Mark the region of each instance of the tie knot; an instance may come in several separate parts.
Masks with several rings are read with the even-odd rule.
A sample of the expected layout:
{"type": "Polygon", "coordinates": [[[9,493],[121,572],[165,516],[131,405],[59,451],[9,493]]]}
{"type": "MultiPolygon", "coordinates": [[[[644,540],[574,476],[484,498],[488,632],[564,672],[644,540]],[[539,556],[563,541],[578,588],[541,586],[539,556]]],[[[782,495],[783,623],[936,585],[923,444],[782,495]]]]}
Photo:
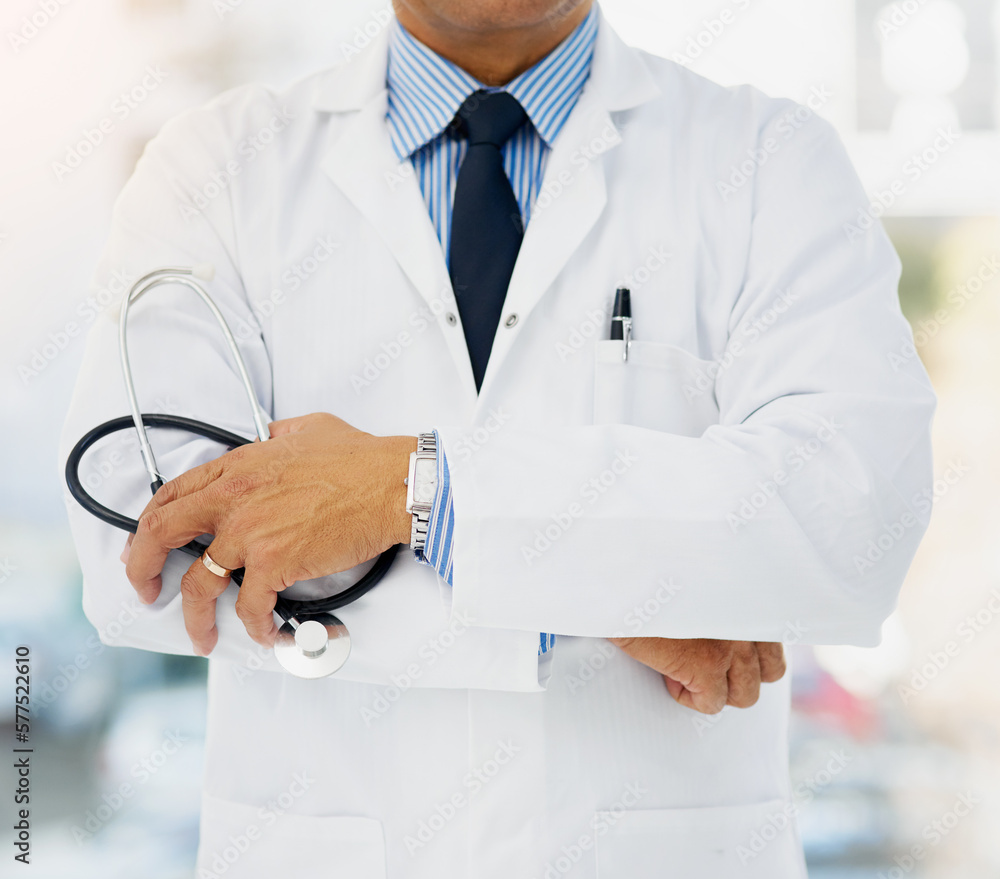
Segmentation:
{"type": "Polygon", "coordinates": [[[522,106],[513,96],[506,92],[487,92],[480,89],[469,96],[459,109],[455,122],[458,129],[467,135],[470,146],[480,144],[491,144],[500,148],[526,120],[527,116],[522,106]]]}

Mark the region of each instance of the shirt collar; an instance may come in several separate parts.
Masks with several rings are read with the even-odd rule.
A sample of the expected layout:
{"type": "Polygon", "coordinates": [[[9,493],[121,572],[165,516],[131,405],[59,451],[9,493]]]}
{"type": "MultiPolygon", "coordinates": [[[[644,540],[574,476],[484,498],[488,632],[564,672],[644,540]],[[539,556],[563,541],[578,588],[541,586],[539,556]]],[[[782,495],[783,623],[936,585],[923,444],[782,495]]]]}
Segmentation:
{"type": "MultiPolygon", "coordinates": [[[[440,135],[454,118],[465,98],[478,89],[486,88],[473,77],[417,40],[394,19],[391,26],[387,75],[388,101],[387,117],[393,147],[401,162],[440,135]]],[[[502,88],[518,99],[541,138],[550,147],[569,115],[589,75],[599,20],[596,3],[581,24],[549,54],[502,88]]]]}

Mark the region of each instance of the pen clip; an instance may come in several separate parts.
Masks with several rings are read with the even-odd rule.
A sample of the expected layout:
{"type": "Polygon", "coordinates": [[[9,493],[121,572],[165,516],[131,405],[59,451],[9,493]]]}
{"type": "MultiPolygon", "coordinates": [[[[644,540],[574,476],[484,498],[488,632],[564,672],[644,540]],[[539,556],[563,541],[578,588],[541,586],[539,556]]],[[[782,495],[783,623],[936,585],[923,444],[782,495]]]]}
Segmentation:
{"type": "Polygon", "coordinates": [[[623,349],[623,362],[627,363],[631,341],[632,321],[632,317],[623,317],[621,320],[623,332],[623,340],[624,344],[623,349]]]}

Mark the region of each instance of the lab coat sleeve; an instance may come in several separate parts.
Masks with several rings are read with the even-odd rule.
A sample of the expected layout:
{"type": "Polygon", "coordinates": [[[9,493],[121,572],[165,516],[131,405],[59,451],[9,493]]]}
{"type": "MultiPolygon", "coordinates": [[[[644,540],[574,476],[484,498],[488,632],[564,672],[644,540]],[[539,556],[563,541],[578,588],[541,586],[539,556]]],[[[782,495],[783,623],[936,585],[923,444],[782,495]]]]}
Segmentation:
{"type": "MultiPolygon", "coordinates": [[[[449,462],[454,500],[453,613],[469,615],[478,625],[585,636],[639,635],[874,645],[892,607],[928,520],[931,504],[930,422],[936,400],[897,302],[899,261],[880,224],[868,214],[869,204],[838,138],[827,123],[815,117],[761,167],[746,194],[752,219],[743,286],[732,296],[726,352],[716,352],[714,387],[720,418],[697,439],[620,423],[535,431],[506,425],[472,456],[456,454],[464,429],[438,426],[449,462]],[[784,293],[792,305],[762,332],[754,332],[754,321],[784,293]]],[[[774,120],[760,124],[759,142],[774,134],[774,120]]],[[[637,313],[636,338],[644,330],[637,313]]]]}
{"type": "MultiPolygon", "coordinates": [[[[171,122],[147,147],[115,207],[110,238],[95,276],[94,287],[105,286],[112,276],[122,288],[156,267],[212,264],[216,277],[205,285],[235,334],[262,406],[271,409],[270,362],[237,269],[239,242],[235,235],[227,186],[239,184],[226,170],[236,144],[228,121],[254,114],[267,102],[246,89],[223,98],[216,108],[191,112],[171,122]]],[[[129,349],[141,411],[187,415],[252,438],[255,434],[247,398],[219,328],[210,312],[192,291],[177,287],[158,287],[130,310],[129,349]]],[[[178,579],[193,560],[173,552],[164,570],[162,594],[154,606],[140,606],[119,559],[127,534],[93,518],[67,496],[70,524],[82,567],[85,611],[105,642],[177,654],[192,654],[182,617],[178,579]]],[[[77,439],[100,422],[129,413],[119,360],[117,326],[120,297],[93,322],[62,439],[62,462],[77,439]]],[[[150,498],[149,479],[142,465],[133,431],[110,438],[89,453],[81,470],[84,484],[97,499],[136,518],[150,498]]],[[[221,454],[226,448],[173,431],[149,430],[161,473],[170,478],[221,454]]],[[[234,588],[230,588],[218,606],[219,643],[213,656],[238,661],[257,648],[234,613],[234,588]]]]}
{"type": "MultiPolygon", "coordinates": [[[[449,468],[445,452],[439,446],[437,454],[437,487],[429,518],[429,523],[426,541],[426,550],[416,554],[419,562],[432,566],[449,587],[453,586],[452,560],[454,545],[454,514],[453,499],[450,488],[449,468]]],[[[547,633],[539,633],[539,655],[545,654],[552,646],[551,636],[547,633]]]]}

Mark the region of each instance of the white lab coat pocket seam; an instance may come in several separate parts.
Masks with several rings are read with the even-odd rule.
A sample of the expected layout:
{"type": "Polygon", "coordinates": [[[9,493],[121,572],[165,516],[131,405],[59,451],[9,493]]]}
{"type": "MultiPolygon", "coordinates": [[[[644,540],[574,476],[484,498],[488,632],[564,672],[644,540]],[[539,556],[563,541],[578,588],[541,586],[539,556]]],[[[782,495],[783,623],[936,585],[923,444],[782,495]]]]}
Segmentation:
{"type": "Polygon", "coordinates": [[[624,342],[602,339],[596,343],[594,359],[594,406],[593,419],[595,424],[628,424],[682,436],[699,437],[711,425],[719,423],[719,409],[715,395],[715,375],[718,366],[715,361],[703,360],[672,344],[634,339],[629,345],[627,362],[623,358],[624,342]]]}
{"type": "Polygon", "coordinates": [[[294,814],[275,806],[257,807],[205,794],[202,798],[201,833],[196,876],[232,879],[273,879],[278,876],[296,879],[329,874],[351,879],[386,879],[386,858],[383,826],[379,819],[356,816],[318,816],[294,814]]]}
{"type": "Polygon", "coordinates": [[[796,821],[794,804],[780,798],[746,805],[595,813],[594,826],[605,831],[598,835],[595,853],[597,879],[659,879],[664,876],[681,879],[807,879],[796,821]]]}

